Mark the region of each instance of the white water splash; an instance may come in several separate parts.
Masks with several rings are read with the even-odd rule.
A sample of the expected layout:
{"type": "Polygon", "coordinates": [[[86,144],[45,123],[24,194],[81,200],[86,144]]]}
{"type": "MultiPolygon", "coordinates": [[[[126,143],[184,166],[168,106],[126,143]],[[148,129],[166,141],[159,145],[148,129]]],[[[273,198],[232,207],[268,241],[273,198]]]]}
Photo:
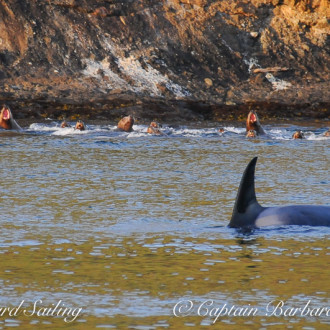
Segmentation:
{"type": "Polygon", "coordinates": [[[41,132],[46,133],[48,132],[55,136],[77,135],[83,135],[98,132],[102,132],[109,131],[98,126],[94,127],[90,127],[86,124],[86,129],[82,131],[78,130],[75,129],[74,124],[70,127],[61,128],[58,124],[54,124],[54,123],[50,125],[38,123],[32,123],[27,130],[27,131],[32,132],[41,132]]]}
{"type": "Polygon", "coordinates": [[[229,132],[235,133],[237,134],[244,133],[246,132],[246,128],[241,128],[230,126],[229,127],[225,127],[224,129],[229,132]]]}
{"type": "Polygon", "coordinates": [[[310,132],[309,135],[306,136],[305,134],[307,140],[330,140],[330,137],[327,137],[323,135],[316,135],[314,132],[310,132]]]}
{"type": "Polygon", "coordinates": [[[84,131],[77,130],[73,127],[68,127],[70,128],[60,128],[56,130],[56,131],[52,133],[52,135],[57,136],[75,135],[85,135],[90,133],[92,131],[88,130],[84,130],[84,131]]]}
{"type": "Polygon", "coordinates": [[[30,131],[52,131],[56,130],[56,126],[52,125],[48,125],[39,123],[32,123],[27,130],[30,131]]]}
{"type": "MultiPolygon", "coordinates": [[[[129,132],[117,131],[117,125],[86,125],[86,130],[83,131],[75,130],[73,122],[71,127],[61,128],[58,123],[52,122],[54,123],[46,124],[34,123],[25,131],[48,134],[55,136],[86,135],[90,134],[92,136],[106,138],[125,137],[130,139],[152,137],[153,135],[147,133],[148,125],[140,124],[133,125],[133,131],[129,132]]],[[[159,130],[163,133],[162,137],[174,138],[178,137],[205,138],[214,137],[235,139],[237,137],[244,137],[246,129],[245,127],[223,126],[224,132],[220,132],[218,127],[197,128],[183,127],[173,127],[163,124],[163,127],[159,130]]],[[[256,139],[267,140],[292,140],[292,134],[300,128],[293,126],[289,128],[279,127],[274,128],[270,127],[264,127],[267,134],[266,136],[257,137],[256,139]]],[[[299,141],[330,140],[330,137],[326,137],[323,133],[318,131],[316,132],[302,128],[305,138],[305,139],[299,141]]]]}

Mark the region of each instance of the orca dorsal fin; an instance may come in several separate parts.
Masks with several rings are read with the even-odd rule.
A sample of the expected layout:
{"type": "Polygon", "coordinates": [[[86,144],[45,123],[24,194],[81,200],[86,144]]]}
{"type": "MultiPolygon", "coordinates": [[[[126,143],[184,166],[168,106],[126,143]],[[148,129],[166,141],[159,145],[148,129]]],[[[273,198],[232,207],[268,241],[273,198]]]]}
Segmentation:
{"type": "Polygon", "coordinates": [[[250,161],[245,170],[242,177],[236,198],[231,220],[229,224],[230,227],[241,227],[254,225],[255,220],[263,208],[259,204],[257,201],[255,191],[255,168],[257,161],[257,156],[250,161]]]}

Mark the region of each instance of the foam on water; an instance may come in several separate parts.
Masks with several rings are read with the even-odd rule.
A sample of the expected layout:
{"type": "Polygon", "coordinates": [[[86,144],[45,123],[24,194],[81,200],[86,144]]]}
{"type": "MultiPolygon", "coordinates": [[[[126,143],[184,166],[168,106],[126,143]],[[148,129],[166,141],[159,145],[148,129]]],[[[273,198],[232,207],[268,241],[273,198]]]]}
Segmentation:
{"type": "Polygon", "coordinates": [[[245,131],[245,128],[241,128],[231,126],[223,128],[229,132],[237,133],[238,134],[245,133],[246,129],[245,131]]]}
{"type": "MultiPolygon", "coordinates": [[[[41,123],[33,123],[25,131],[30,132],[49,134],[55,136],[86,135],[91,134],[98,136],[98,133],[102,133],[102,137],[106,136],[110,137],[115,136],[123,136],[129,138],[139,138],[148,136],[152,136],[146,132],[148,127],[149,126],[140,124],[133,126],[133,131],[128,133],[126,132],[118,131],[116,125],[108,125],[104,126],[98,125],[86,125],[86,130],[83,131],[75,130],[73,123],[71,127],[61,128],[58,123],[53,122],[49,124],[41,123]]],[[[232,137],[245,135],[245,127],[223,126],[224,132],[219,132],[219,127],[194,128],[183,126],[175,127],[164,125],[161,129],[162,136],[173,137],[190,137],[195,138],[228,136],[227,133],[233,133],[232,137]]],[[[330,138],[323,135],[323,130],[313,130],[295,126],[292,126],[287,128],[277,127],[264,127],[267,135],[262,137],[263,139],[280,140],[292,140],[293,133],[297,130],[302,130],[306,140],[312,141],[329,140],[330,138]]]]}
{"type": "Polygon", "coordinates": [[[54,132],[53,131],[52,135],[57,136],[62,136],[71,135],[75,134],[82,135],[90,133],[90,131],[89,130],[85,130],[83,131],[77,130],[73,127],[67,127],[65,128],[60,128],[54,132]]]}
{"type": "Polygon", "coordinates": [[[309,136],[306,136],[306,139],[309,140],[329,140],[330,138],[329,136],[327,137],[323,135],[316,135],[315,133],[311,132],[309,136]]]}
{"type": "Polygon", "coordinates": [[[71,127],[67,127],[63,128],[59,126],[59,125],[55,123],[49,124],[34,123],[30,125],[30,127],[26,130],[29,132],[37,132],[35,133],[41,132],[46,133],[50,132],[52,134],[50,135],[59,136],[74,135],[78,134],[79,135],[89,134],[97,132],[105,132],[109,130],[101,127],[102,126],[86,125],[86,129],[84,131],[76,130],[73,123],[71,127]]]}
{"type": "Polygon", "coordinates": [[[148,133],[141,131],[134,131],[129,133],[128,132],[127,138],[137,138],[145,136],[148,133]]]}
{"type": "Polygon", "coordinates": [[[51,132],[56,130],[60,128],[59,126],[55,126],[55,124],[48,125],[39,123],[35,123],[31,124],[27,130],[27,131],[31,131],[35,132],[39,131],[46,132],[51,132]]]}

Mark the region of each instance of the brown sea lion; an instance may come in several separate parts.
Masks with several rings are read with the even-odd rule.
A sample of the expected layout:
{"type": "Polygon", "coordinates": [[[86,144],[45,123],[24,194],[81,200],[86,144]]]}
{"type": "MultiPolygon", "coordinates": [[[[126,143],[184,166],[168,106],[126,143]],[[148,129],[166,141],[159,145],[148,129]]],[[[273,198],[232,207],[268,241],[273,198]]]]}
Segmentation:
{"type": "Polygon", "coordinates": [[[118,124],[118,129],[127,132],[131,132],[133,131],[132,127],[134,123],[134,119],[133,116],[129,115],[121,119],[118,124]]]}
{"type": "Polygon", "coordinates": [[[152,134],[158,135],[162,135],[163,133],[159,130],[160,126],[159,124],[155,122],[151,122],[147,130],[147,133],[152,134]]]}
{"type": "Polygon", "coordinates": [[[14,119],[10,109],[9,106],[5,105],[4,105],[0,113],[0,127],[1,127],[7,130],[15,129],[16,130],[21,130],[21,128],[16,122],[14,119]]]}
{"type": "Polygon", "coordinates": [[[256,131],[254,130],[249,130],[246,135],[247,138],[255,138],[257,135],[256,131]]]}
{"type": "Polygon", "coordinates": [[[61,128],[63,128],[72,127],[65,121],[63,121],[61,124],[61,128]]]}
{"type": "Polygon", "coordinates": [[[85,130],[85,125],[83,121],[82,120],[78,120],[75,126],[75,129],[78,130],[82,131],[85,130]]]}
{"type": "Polygon", "coordinates": [[[256,132],[256,134],[259,135],[264,135],[266,134],[263,128],[260,123],[259,119],[256,112],[253,110],[249,112],[246,123],[246,132],[248,132],[251,130],[257,131],[256,132]]]}
{"type": "Polygon", "coordinates": [[[296,131],[292,136],[293,139],[303,139],[304,137],[304,135],[302,131],[296,131]]]}
{"type": "Polygon", "coordinates": [[[330,137],[330,129],[323,134],[325,137],[330,137]]]}

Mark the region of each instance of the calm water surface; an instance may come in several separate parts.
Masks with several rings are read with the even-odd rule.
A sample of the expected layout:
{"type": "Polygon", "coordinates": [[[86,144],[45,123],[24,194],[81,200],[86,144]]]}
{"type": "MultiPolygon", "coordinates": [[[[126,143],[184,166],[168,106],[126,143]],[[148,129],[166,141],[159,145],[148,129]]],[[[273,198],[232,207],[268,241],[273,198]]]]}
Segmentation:
{"type": "Polygon", "coordinates": [[[164,127],[165,136],[146,135],[146,126],[136,125],[133,133],[116,132],[113,125],[90,125],[86,132],[77,132],[70,128],[60,129],[58,123],[50,122],[46,124],[33,124],[20,133],[0,131],[1,183],[0,223],[1,227],[0,254],[0,328],[91,329],[95,328],[142,329],[190,329],[195,328],[238,329],[326,329],[330,323],[330,314],[320,308],[330,308],[329,289],[329,243],[330,229],[322,227],[294,227],[270,228],[243,233],[227,227],[243,170],[252,157],[259,156],[256,172],[256,188],[259,202],[265,206],[292,204],[317,204],[330,205],[329,190],[330,139],[320,136],[327,129],[314,126],[275,125],[265,127],[269,136],[248,141],[244,136],[244,129],[237,125],[228,125],[224,134],[218,132],[218,127],[207,123],[193,127],[164,127]],[[307,139],[298,141],[290,138],[297,128],[305,130],[307,139]]]}

